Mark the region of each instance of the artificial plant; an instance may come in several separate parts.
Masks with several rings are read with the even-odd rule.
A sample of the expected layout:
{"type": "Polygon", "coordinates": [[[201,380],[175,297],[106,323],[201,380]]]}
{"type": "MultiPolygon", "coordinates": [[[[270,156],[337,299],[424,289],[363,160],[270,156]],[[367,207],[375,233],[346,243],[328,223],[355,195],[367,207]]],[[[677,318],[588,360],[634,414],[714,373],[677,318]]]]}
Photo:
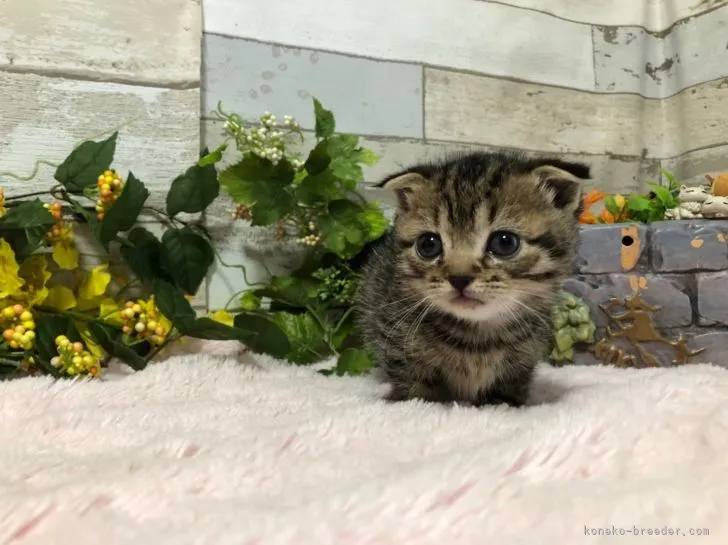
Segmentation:
{"type": "Polygon", "coordinates": [[[335,115],[313,99],[315,127],[311,151],[304,156],[291,148],[304,141],[304,134],[296,120],[286,115],[280,125],[271,113],[264,114],[256,125],[247,125],[237,114],[224,112],[220,106],[215,112],[226,134],[226,142],[210,155],[212,161],[218,161],[227,147],[233,143],[239,160],[220,171],[220,185],[237,204],[236,216],[252,225],[271,229],[280,240],[290,238],[296,240],[305,254],[302,266],[290,275],[273,277],[261,285],[249,286],[239,294],[237,306],[214,314],[219,319],[230,321],[238,310],[254,312],[271,320],[284,331],[291,346],[284,358],[295,364],[310,364],[334,356],[338,362],[332,372],[339,374],[359,374],[374,365],[370,356],[356,341],[353,312],[357,275],[351,264],[368,243],[382,237],[389,224],[378,203],[365,200],[356,190],[363,179],[362,165],[373,165],[379,159],[371,150],[361,147],[357,136],[335,133],[335,115]]]}

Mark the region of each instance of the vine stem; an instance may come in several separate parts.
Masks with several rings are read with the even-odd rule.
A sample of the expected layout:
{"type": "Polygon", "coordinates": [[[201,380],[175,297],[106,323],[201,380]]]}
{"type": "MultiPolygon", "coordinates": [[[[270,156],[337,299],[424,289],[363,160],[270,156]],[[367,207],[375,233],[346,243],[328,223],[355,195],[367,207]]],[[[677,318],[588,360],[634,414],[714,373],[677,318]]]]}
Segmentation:
{"type": "Polygon", "coordinates": [[[49,190],[45,191],[40,191],[32,192],[16,195],[9,196],[5,198],[6,203],[11,201],[23,199],[31,197],[46,195],[50,195],[52,191],[49,190]]]}

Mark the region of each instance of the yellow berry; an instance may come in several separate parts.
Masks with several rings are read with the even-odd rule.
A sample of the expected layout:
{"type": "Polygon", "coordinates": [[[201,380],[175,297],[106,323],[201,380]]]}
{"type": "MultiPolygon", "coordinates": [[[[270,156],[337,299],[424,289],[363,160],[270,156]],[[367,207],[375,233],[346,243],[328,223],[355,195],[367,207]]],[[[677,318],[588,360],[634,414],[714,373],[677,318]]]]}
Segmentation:
{"type": "Polygon", "coordinates": [[[26,328],[22,325],[17,325],[14,329],[16,330],[14,331],[21,334],[24,333],[26,328]]]}
{"type": "Polygon", "coordinates": [[[3,337],[6,341],[10,341],[13,337],[14,333],[14,330],[12,329],[8,329],[4,331],[3,332],[3,337]]]}
{"type": "Polygon", "coordinates": [[[83,358],[83,363],[88,366],[91,366],[94,362],[94,358],[90,355],[85,355],[83,358]]]}
{"type": "Polygon", "coordinates": [[[11,340],[9,344],[12,349],[17,349],[20,347],[18,342],[14,340],[11,340]]]}
{"type": "Polygon", "coordinates": [[[77,372],[76,368],[72,366],[69,366],[66,371],[68,374],[72,376],[76,374],[77,372]]]}
{"type": "Polygon", "coordinates": [[[35,323],[31,320],[27,321],[23,321],[22,325],[26,330],[34,329],[35,327],[35,323]]]}
{"type": "Polygon", "coordinates": [[[73,364],[78,366],[82,364],[83,360],[81,356],[76,356],[72,358],[72,360],[73,364]]]}
{"type": "Polygon", "coordinates": [[[140,333],[144,331],[146,327],[144,323],[140,322],[137,322],[134,327],[135,330],[140,333]]]}
{"type": "Polygon", "coordinates": [[[31,340],[35,339],[35,335],[34,331],[30,330],[31,331],[26,331],[25,336],[27,339],[31,340]]]}
{"type": "Polygon", "coordinates": [[[63,335],[60,335],[55,338],[55,343],[57,346],[62,344],[65,341],[67,341],[67,337],[63,335]]]}
{"type": "Polygon", "coordinates": [[[139,304],[135,304],[133,305],[133,309],[136,313],[140,313],[142,309],[140,305],[139,304]]]}
{"type": "Polygon", "coordinates": [[[164,331],[162,327],[157,327],[154,332],[157,335],[161,337],[164,336],[164,331]]]}
{"type": "Polygon", "coordinates": [[[147,326],[150,330],[154,330],[157,328],[157,324],[154,320],[150,320],[149,322],[148,320],[147,326]]]}
{"type": "Polygon", "coordinates": [[[123,334],[124,333],[129,333],[131,330],[132,329],[128,326],[126,325],[122,327],[123,334]]]}
{"type": "Polygon", "coordinates": [[[33,314],[28,311],[24,311],[20,316],[20,320],[23,321],[29,321],[33,319],[33,314]]]}
{"type": "Polygon", "coordinates": [[[133,318],[135,314],[133,308],[126,308],[124,311],[125,316],[129,318],[133,318]]]}
{"type": "Polygon", "coordinates": [[[17,332],[13,333],[12,338],[13,341],[20,342],[23,338],[23,337],[22,333],[15,331],[17,332]]]}
{"type": "Polygon", "coordinates": [[[13,318],[15,316],[15,312],[13,307],[11,306],[7,306],[9,307],[4,308],[2,312],[2,316],[7,319],[13,318]]]}
{"type": "Polygon", "coordinates": [[[83,344],[80,342],[76,342],[74,343],[73,344],[73,350],[78,353],[82,352],[84,347],[83,348],[83,344]]]}
{"type": "Polygon", "coordinates": [[[55,367],[58,367],[61,363],[61,358],[58,356],[54,356],[50,361],[51,365],[55,367]]]}
{"type": "Polygon", "coordinates": [[[23,310],[25,310],[23,306],[19,304],[17,304],[13,306],[14,313],[19,316],[20,315],[25,311],[23,310]]]}

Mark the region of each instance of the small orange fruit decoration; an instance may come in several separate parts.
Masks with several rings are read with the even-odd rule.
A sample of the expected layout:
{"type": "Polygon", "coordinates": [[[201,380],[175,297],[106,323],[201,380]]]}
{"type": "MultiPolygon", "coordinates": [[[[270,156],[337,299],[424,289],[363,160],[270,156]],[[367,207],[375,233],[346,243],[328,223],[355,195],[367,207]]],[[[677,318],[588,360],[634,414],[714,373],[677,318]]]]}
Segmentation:
{"type": "Polygon", "coordinates": [[[723,173],[714,177],[709,175],[705,176],[707,180],[711,183],[711,195],[716,196],[728,197],[728,173],[723,173]]]}

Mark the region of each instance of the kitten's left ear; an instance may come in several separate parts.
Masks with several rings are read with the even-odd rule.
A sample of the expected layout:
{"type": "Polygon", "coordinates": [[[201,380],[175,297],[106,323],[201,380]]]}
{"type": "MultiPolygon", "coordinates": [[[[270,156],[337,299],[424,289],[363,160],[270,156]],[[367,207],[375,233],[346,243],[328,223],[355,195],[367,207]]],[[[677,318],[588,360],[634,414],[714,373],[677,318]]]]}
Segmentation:
{"type": "Polygon", "coordinates": [[[588,166],[577,163],[568,163],[560,161],[539,166],[532,171],[540,190],[546,194],[556,208],[569,212],[577,212],[582,204],[582,192],[583,180],[589,178],[590,170],[588,166]]]}

